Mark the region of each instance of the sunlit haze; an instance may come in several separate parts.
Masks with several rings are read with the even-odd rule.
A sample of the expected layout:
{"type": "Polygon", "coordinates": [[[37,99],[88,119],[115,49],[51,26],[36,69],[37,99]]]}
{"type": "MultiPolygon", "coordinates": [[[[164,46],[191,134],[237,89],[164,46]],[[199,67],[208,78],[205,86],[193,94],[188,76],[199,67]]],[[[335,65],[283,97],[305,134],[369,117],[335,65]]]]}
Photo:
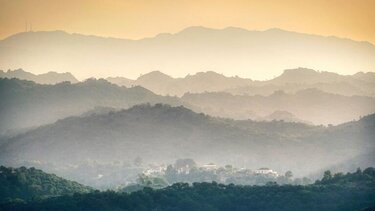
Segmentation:
{"type": "Polygon", "coordinates": [[[282,210],[325,211],[357,210],[368,211],[375,209],[375,0],[0,0],[0,211],[23,210],[104,210],[215,210],[219,211],[250,210],[278,211],[282,210]]]}
{"type": "MultiPolygon", "coordinates": [[[[191,26],[201,26],[214,29],[224,29],[228,27],[236,27],[251,31],[261,31],[278,28],[288,31],[326,36],[331,36],[375,43],[375,12],[375,2],[370,0],[331,0],[303,1],[293,0],[281,1],[277,0],[267,1],[182,1],[165,0],[157,1],[127,1],[113,0],[105,1],[95,0],[65,1],[45,0],[35,1],[29,0],[17,1],[0,0],[0,37],[5,38],[24,31],[50,31],[61,30],[71,33],[128,39],[141,39],[147,37],[153,37],[161,33],[178,33],[191,26]]],[[[294,58],[293,54],[273,53],[274,50],[263,52],[265,48],[253,52],[240,51],[232,53],[224,47],[213,53],[209,51],[218,47],[208,46],[192,50],[202,53],[193,55],[188,52],[180,58],[177,46],[167,47],[171,55],[165,55],[163,47],[156,49],[160,52],[148,52],[155,48],[146,45],[147,52],[138,47],[132,53],[134,58],[121,51],[115,55],[107,54],[109,58],[98,55],[98,51],[87,50],[90,58],[66,58],[73,55],[67,49],[59,51],[67,53],[56,58],[39,57],[43,62],[35,58],[23,57],[19,53],[9,54],[0,63],[0,70],[23,68],[35,73],[42,73],[50,71],[70,72],[80,79],[95,77],[121,76],[134,79],[141,75],[157,69],[176,78],[204,71],[214,71],[229,76],[238,76],[260,80],[270,79],[281,74],[284,69],[300,67],[312,68],[321,71],[329,71],[344,74],[353,74],[359,71],[375,71],[373,50],[365,49],[367,44],[355,48],[360,49],[360,55],[352,51],[350,56],[345,50],[336,55],[322,41],[318,46],[315,42],[301,43],[293,46],[287,51],[299,49],[298,45],[307,45],[303,53],[296,52],[298,58],[294,58]],[[215,55],[223,51],[222,57],[215,55]],[[318,56],[327,53],[331,56],[318,56]],[[261,58],[256,54],[265,54],[261,58]],[[86,60],[90,64],[83,64],[86,60]]],[[[229,33],[225,40],[219,40],[225,45],[232,43],[241,38],[229,33]]],[[[16,48],[24,48],[26,44],[34,44],[42,47],[48,43],[41,44],[39,39],[21,42],[25,44],[16,48]]],[[[65,45],[52,47],[56,50],[69,47],[65,45]]],[[[182,40],[179,44],[188,43],[194,45],[191,40],[182,40]]],[[[295,39],[289,39],[287,42],[295,43],[295,39]]],[[[273,35],[277,40],[281,35],[273,35]]],[[[249,47],[254,51],[259,47],[249,47]]],[[[39,56],[39,51],[31,53],[39,56]]],[[[207,38],[212,35],[200,35],[207,38]]],[[[134,47],[123,47],[128,50],[134,47]]],[[[280,38],[281,44],[286,42],[280,38]]],[[[166,45],[159,41],[159,45],[166,45]]],[[[269,39],[271,46],[273,41],[269,39]]],[[[82,38],[81,43],[85,43],[82,38]]]]}
{"type": "Polygon", "coordinates": [[[34,31],[64,30],[68,32],[102,36],[135,39],[154,36],[160,33],[174,33],[188,27],[197,25],[215,28],[224,28],[230,26],[240,27],[250,30],[263,30],[271,28],[280,28],[292,31],[330,36],[335,36],[375,43],[375,1],[371,0],[272,0],[265,1],[261,0],[222,0],[218,1],[210,0],[195,1],[185,0],[68,0],[62,1],[56,0],[0,0],[0,39],[25,30],[25,21],[32,25],[34,31]]]}

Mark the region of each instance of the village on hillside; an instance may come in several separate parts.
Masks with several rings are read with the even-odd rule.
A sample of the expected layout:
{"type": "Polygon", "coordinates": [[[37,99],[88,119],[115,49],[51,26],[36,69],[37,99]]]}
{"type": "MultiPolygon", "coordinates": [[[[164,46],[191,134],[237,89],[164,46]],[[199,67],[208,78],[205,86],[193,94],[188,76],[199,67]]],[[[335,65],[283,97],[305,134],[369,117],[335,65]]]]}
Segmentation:
{"type": "Polygon", "coordinates": [[[226,184],[247,185],[261,185],[284,184],[310,184],[311,180],[305,177],[303,178],[293,178],[293,173],[290,171],[285,172],[284,174],[280,174],[272,169],[264,167],[254,170],[243,168],[236,168],[231,165],[219,166],[213,163],[209,163],[199,166],[191,159],[179,159],[172,165],[149,165],[139,176],[137,183],[140,184],[153,187],[164,186],[161,184],[172,184],[178,182],[192,183],[197,182],[210,182],[214,181],[220,183],[226,184]]]}

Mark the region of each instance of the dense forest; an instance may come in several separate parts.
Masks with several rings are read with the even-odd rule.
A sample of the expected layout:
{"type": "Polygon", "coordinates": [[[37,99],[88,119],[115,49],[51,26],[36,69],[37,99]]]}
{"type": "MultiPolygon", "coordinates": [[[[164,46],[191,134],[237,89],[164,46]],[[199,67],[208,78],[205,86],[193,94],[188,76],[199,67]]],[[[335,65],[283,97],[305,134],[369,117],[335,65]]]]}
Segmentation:
{"type": "Polygon", "coordinates": [[[76,182],[69,181],[59,177],[53,174],[48,174],[40,170],[33,168],[27,168],[23,167],[17,168],[8,168],[0,165],[0,202],[12,201],[14,200],[18,201],[62,195],[67,195],[75,193],[87,193],[93,191],[94,189],[80,184],[76,182]]]}
{"type": "Polygon", "coordinates": [[[37,199],[30,201],[16,201],[4,203],[0,206],[0,210],[354,210],[370,208],[375,206],[375,168],[368,168],[362,171],[359,168],[356,172],[344,174],[340,173],[333,174],[329,171],[325,172],[322,179],[311,185],[304,186],[282,185],[275,183],[270,183],[264,186],[238,186],[231,184],[227,185],[219,184],[215,182],[209,183],[194,183],[190,185],[186,183],[177,183],[162,189],[145,188],[140,191],[129,193],[122,193],[111,191],[102,192],[98,191],[83,194],[79,193],[57,197],[53,197],[45,199],[37,199]]]}

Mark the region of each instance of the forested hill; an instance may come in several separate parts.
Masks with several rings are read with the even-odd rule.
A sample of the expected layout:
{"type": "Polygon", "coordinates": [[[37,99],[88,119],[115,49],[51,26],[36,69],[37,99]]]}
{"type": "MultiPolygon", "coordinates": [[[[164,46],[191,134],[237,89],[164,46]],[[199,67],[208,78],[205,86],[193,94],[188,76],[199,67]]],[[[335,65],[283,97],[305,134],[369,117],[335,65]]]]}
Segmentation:
{"type": "Polygon", "coordinates": [[[23,165],[23,161],[37,161],[43,164],[74,165],[86,160],[93,160],[105,163],[120,161],[132,162],[137,156],[141,156],[145,163],[169,163],[179,158],[193,158],[199,163],[206,163],[213,162],[219,165],[231,163],[235,165],[239,163],[244,164],[251,169],[267,166],[281,172],[292,169],[295,174],[301,176],[344,161],[349,159],[353,156],[369,152],[374,150],[373,142],[375,123],[375,114],[359,120],[339,126],[329,127],[310,126],[298,123],[239,121],[222,119],[196,113],[186,108],[158,104],[156,105],[140,105],[124,110],[102,114],[67,118],[8,139],[0,148],[0,161],[7,165],[23,165]]]}
{"type": "Polygon", "coordinates": [[[35,197],[39,198],[63,195],[71,194],[76,193],[88,193],[94,190],[94,189],[80,184],[76,182],[69,181],[59,177],[53,174],[48,174],[40,170],[33,168],[27,168],[23,167],[17,168],[8,168],[0,165],[0,202],[4,202],[10,200],[30,200],[35,198],[35,197]]]}
{"type": "Polygon", "coordinates": [[[17,203],[3,204],[1,208],[8,210],[224,210],[318,210],[322,211],[327,210],[360,210],[368,208],[372,209],[375,205],[375,168],[368,168],[363,171],[358,170],[354,173],[332,175],[327,171],[322,180],[312,185],[304,186],[298,186],[270,184],[265,186],[245,186],[225,185],[214,183],[195,183],[191,185],[180,183],[175,184],[164,189],[154,190],[150,188],[145,188],[141,191],[131,193],[97,192],[86,194],[76,194],[72,196],[65,196],[41,200],[37,200],[25,204],[17,203]]]}
{"type": "Polygon", "coordinates": [[[89,79],[83,82],[73,84],[69,82],[65,82],[54,85],[43,85],[28,81],[16,79],[6,79],[0,79],[0,134],[10,130],[39,126],[45,124],[52,123],[59,119],[74,115],[78,115],[89,110],[99,107],[128,108],[134,105],[142,103],[164,103],[172,105],[178,105],[180,101],[176,98],[159,96],[144,88],[138,86],[130,88],[121,87],[110,83],[104,80],[89,79]]]}

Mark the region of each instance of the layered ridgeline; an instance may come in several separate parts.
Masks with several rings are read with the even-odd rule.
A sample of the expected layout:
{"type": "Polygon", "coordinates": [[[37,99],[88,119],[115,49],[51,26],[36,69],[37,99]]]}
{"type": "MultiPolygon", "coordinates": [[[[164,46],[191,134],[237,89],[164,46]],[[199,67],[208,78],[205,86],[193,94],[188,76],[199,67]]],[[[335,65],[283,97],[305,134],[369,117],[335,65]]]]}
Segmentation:
{"type": "Polygon", "coordinates": [[[177,183],[163,189],[155,190],[148,188],[132,193],[100,192],[96,192],[85,194],[75,194],[71,196],[64,196],[30,201],[26,203],[15,202],[4,204],[0,204],[0,209],[7,210],[119,210],[229,210],[335,210],[373,210],[375,207],[375,168],[367,168],[363,171],[359,170],[355,172],[346,174],[340,173],[332,175],[329,170],[325,172],[323,177],[314,184],[306,186],[298,186],[270,184],[266,186],[240,186],[219,184],[214,182],[210,183],[195,183],[191,185],[184,183],[177,183]]]}
{"type": "MultiPolygon", "coordinates": [[[[50,123],[67,116],[78,115],[98,107],[110,107],[116,109],[128,108],[134,105],[142,103],[164,103],[174,105],[183,105],[197,112],[202,112],[214,116],[237,119],[268,120],[282,120],[290,122],[300,122],[318,124],[337,124],[353,120],[375,112],[375,98],[364,96],[346,96],[328,93],[315,89],[306,89],[292,93],[277,91],[269,95],[261,96],[234,95],[223,92],[201,93],[187,93],[180,98],[157,95],[139,86],[126,88],[115,85],[103,80],[97,80],[91,79],[86,81],[73,84],[66,82],[53,85],[42,85],[31,82],[14,79],[0,79],[0,95],[1,99],[0,106],[0,134],[12,134],[17,131],[50,123]]],[[[214,86],[207,86],[209,88],[214,86]]]]}
{"type": "Polygon", "coordinates": [[[174,78],[159,71],[153,71],[146,74],[142,75],[135,80],[131,80],[123,77],[110,77],[105,79],[116,84],[128,87],[132,86],[137,85],[144,87],[156,93],[164,95],[176,95],[180,96],[188,92],[199,93],[209,91],[221,91],[232,88],[246,86],[252,84],[252,80],[236,77],[227,77],[221,74],[212,71],[204,72],[200,72],[193,75],[188,75],[183,78],[174,78]]]}
{"type": "Polygon", "coordinates": [[[312,123],[317,125],[322,124],[339,124],[357,119],[362,116],[375,113],[375,98],[364,96],[346,96],[328,93],[315,89],[305,89],[292,94],[285,93],[284,91],[277,91],[270,95],[266,96],[261,96],[233,95],[229,93],[221,92],[202,93],[194,94],[188,93],[182,96],[181,100],[185,102],[204,113],[215,116],[238,119],[271,120],[281,120],[293,122],[299,122],[312,123]]]}
{"type": "Polygon", "coordinates": [[[22,80],[26,80],[33,81],[40,84],[55,84],[63,82],[66,82],[77,83],[78,81],[72,74],[67,72],[65,73],[49,72],[41,74],[33,74],[29,72],[27,72],[21,69],[16,69],[18,70],[12,70],[4,71],[0,70],[0,78],[9,78],[9,79],[13,78],[17,78],[22,80]]]}
{"type": "Polygon", "coordinates": [[[79,183],[70,181],[57,176],[53,174],[48,174],[40,170],[33,168],[27,168],[23,167],[17,168],[8,168],[0,165],[0,203],[8,202],[14,200],[18,201],[23,200],[29,200],[39,198],[43,198],[62,195],[70,195],[76,193],[88,193],[93,191],[95,189],[79,184],[79,183]]]}
{"type": "Polygon", "coordinates": [[[330,71],[339,70],[344,73],[351,74],[360,71],[372,71],[375,65],[375,48],[372,44],[334,37],[328,37],[298,33],[275,29],[263,31],[249,31],[244,29],[231,27],[223,29],[213,29],[201,27],[191,27],[174,34],[161,34],[154,37],[137,40],[118,39],[67,33],[62,31],[38,32],[28,32],[16,34],[0,41],[0,69],[15,69],[21,67],[33,72],[47,72],[51,70],[60,72],[69,71],[80,78],[84,78],[102,76],[104,72],[109,75],[118,76],[122,73],[130,73],[125,75],[134,78],[140,73],[145,73],[151,70],[161,70],[168,74],[172,73],[176,76],[183,76],[192,71],[202,71],[213,70],[221,73],[233,71],[242,76],[253,76],[269,78],[279,74],[280,70],[298,66],[330,71]]]}
{"type": "Polygon", "coordinates": [[[122,77],[110,77],[106,79],[111,82],[123,86],[130,87],[136,85],[144,87],[158,94],[167,95],[176,95],[180,96],[186,93],[219,92],[225,92],[237,95],[269,95],[276,91],[282,90],[287,93],[294,93],[301,90],[314,88],[325,92],[347,96],[357,95],[364,96],[375,96],[375,73],[371,72],[363,73],[362,71],[352,75],[341,75],[331,72],[321,72],[310,69],[301,68],[295,69],[286,69],[281,75],[270,80],[256,81],[249,79],[237,77],[227,77],[212,71],[205,72],[201,72],[181,78],[174,78],[159,71],[154,71],[141,76],[134,80],[129,79],[122,77]]]}
{"type": "MultiPolygon", "coordinates": [[[[283,91],[291,94],[306,89],[317,89],[324,92],[348,96],[358,95],[361,96],[375,96],[375,73],[371,72],[363,73],[362,71],[352,75],[341,75],[331,72],[321,72],[305,68],[299,68],[295,69],[286,69],[281,75],[270,80],[258,81],[237,77],[228,77],[213,71],[201,72],[181,78],[174,78],[159,71],[153,71],[143,75],[134,80],[122,77],[108,77],[106,80],[117,85],[126,87],[141,86],[157,94],[164,95],[174,95],[181,96],[186,93],[221,92],[230,93],[236,95],[259,95],[266,96],[278,91],[283,91]]],[[[0,72],[0,78],[15,78],[33,81],[40,84],[55,84],[61,82],[68,81],[74,83],[79,82],[69,73],[60,73],[52,72],[36,75],[25,71],[21,69],[9,70],[6,72],[0,72]]]]}
{"type": "Polygon", "coordinates": [[[357,121],[331,127],[311,126],[299,123],[288,123],[280,121],[270,122],[239,121],[215,118],[194,112],[183,107],[174,107],[158,104],[154,106],[146,105],[136,106],[126,110],[101,114],[94,114],[78,117],[72,117],[60,120],[53,124],[43,126],[6,140],[0,147],[0,161],[8,165],[20,165],[32,161],[40,164],[61,166],[78,164],[86,160],[102,163],[125,162],[132,163],[135,158],[141,157],[145,163],[171,163],[180,158],[192,158],[201,164],[213,162],[221,166],[228,164],[256,169],[265,165],[282,173],[292,169],[296,176],[305,175],[348,160],[356,156],[374,151],[375,123],[374,115],[367,116],[357,121]]]}
{"type": "Polygon", "coordinates": [[[285,69],[281,75],[270,80],[262,81],[255,81],[251,84],[246,86],[230,88],[223,91],[237,95],[269,95],[276,91],[281,90],[288,93],[295,93],[301,90],[313,88],[329,93],[347,96],[359,95],[360,96],[375,96],[374,88],[375,88],[375,72],[366,72],[368,73],[361,72],[351,75],[342,75],[332,72],[318,71],[305,68],[299,68],[295,69],[285,69]]]}
{"type": "Polygon", "coordinates": [[[15,131],[22,129],[39,126],[45,124],[54,122],[59,119],[74,115],[79,115],[97,107],[129,108],[134,105],[142,103],[165,103],[173,105],[180,105],[178,98],[159,96],[141,87],[134,87],[130,88],[120,87],[103,80],[90,79],[83,82],[75,83],[65,82],[54,85],[42,85],[29,81],[5,78],[0,80],[0,135],[7,132],[11,134],[15,131]]]}
{"type": "Polygon", "coordinates": [[[151,72],[134,80],[118,77],[105,79],[111,82],[120,85],[129,87],[139,85],[159,94],[166,95],[181,95],[182,101],[188,103],[192,109],[211,115],[228,118],[262,120],[281,120],[293,122],[300,122],[318,124],[338,124],[357,119],[361,116],[367,115],[375,112],[375,73],[370,72],[366,73],[359,72],[353,75],[341,75],[329,72],[319,72],[311,69],[299,68],[285,70],[281,75],[271,80],[261,81],[254,81],[237,77],[229,77],[213,72],[203,72],[181,78],[174,78],[158,71],[151,72]]]}

